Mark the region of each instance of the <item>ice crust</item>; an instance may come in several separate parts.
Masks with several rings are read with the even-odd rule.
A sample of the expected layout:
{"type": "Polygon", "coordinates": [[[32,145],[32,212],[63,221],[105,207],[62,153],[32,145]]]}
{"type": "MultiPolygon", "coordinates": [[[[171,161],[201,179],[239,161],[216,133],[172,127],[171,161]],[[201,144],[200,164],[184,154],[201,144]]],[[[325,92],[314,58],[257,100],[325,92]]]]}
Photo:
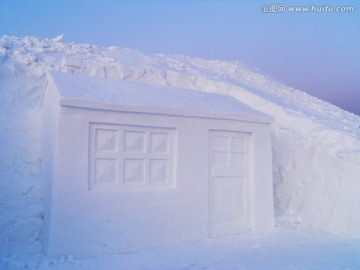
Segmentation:
{"type": "Polygon", "coordinates": [[[1,173],[0,184],[1,193],[0,200],[1,211],[0,220],[0,252],[3,257],[16,257],[24,249],[32,251],[38,249],[42,223],[43,207],[42,203],[43,195],[41,179],[42,166],[39,111],[47,82],[46,75],[49,71],[54,71],[152,84],[178,87],[232,96],[245,104],[274,118],[272,126],[274,193],[276,220],[278,224],[294,224],[300,226],[314,228],[360,238],[360,144],[360,117],[345,111],[293,88],[286,86],[255,69],[247,67],[238,62],[199,59],[180,55],[147,55],[134,50],[114,47],[102,48],[92,45],[68,43],[62,43],[59,38],[51,39],[42,39],[31,37],[20,38],[4,36],[0,38],[0,123],[0,169],[1,173]]]}

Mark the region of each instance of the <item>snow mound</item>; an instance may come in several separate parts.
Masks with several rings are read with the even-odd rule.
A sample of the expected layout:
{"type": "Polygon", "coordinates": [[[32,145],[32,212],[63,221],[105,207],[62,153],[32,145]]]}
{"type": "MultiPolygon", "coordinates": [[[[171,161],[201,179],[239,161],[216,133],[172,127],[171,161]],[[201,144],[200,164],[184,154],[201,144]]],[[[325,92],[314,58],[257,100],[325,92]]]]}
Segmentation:
{"type": "Polygon", "coordinates": [[[276,218],[277,222],[294,224],[360,237],[360,206],[360,175],[360,117],[347,112],[298,90],[288,87],[257,70],[245,66],[238,62],[207,60],[178,55],[146,55],[138,51],[116,47],[100,48],[93,45],[68,43],[61,43],[62,34],[54,39],[42,39],[31,37],[20,38],[4,36],[0,38],[0,116],[1,122],[0,151],[0,187],[3,194],[0,198],[1,213],[0,218],[0,255],[16,257],[20,247],[31,250],[38,248],[43,216],[41,174],[42,170],[39,114],[39,110],[46,85],[46,72],[56,71],[160,85],[165,85],[227,95],[231,96],[253,108],[272,116],[275,120],[272,126],[273,152],[274,189],[276,218]]]}

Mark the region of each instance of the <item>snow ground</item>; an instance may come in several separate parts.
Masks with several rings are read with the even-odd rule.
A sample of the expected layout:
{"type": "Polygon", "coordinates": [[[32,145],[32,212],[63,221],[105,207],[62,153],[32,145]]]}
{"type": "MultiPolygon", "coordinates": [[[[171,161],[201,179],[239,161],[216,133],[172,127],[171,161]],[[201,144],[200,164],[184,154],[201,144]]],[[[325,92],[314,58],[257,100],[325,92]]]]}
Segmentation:
{"type": "Polygon", "coordinates": [[[115,269],[138,270],[223,270],[276,270],[280,269],[305,270],[353,270],[360,269],[360,241],[313,230],[302,230],[286,227],[282,227],[263,235],[249,234],[175,246],[171,246],[123,254],[100,255],[92,257],[78,258],[71,256],[56,258],[44,258],[40,253],[24,254],[4,259],[0,263],[0,269],[28,269],[51,270],[102,270],[115,269]]]}
{"type": "MultiPolygon", "coordinates": [[[[293,231],[282,229],[266,235],[245,235],[180,246],[162,248],[131,254],[108,256],[100,256],[96,258],[91,258],[65,263],[66,269],[114,269],[114,265],[117,269],[152,270],[156,269],[191,270],[199,269],[216,270],[235,269],[239,270],[254,269],[260,270],[279,269],[345,269],[360,269],[360,241],[331,238],[327,235],[293,231]]],[[[62,265],[57,268],[55,265],[49,269],[61,269],[62,265]]]]}
{"type": "Polygon", "coordinates": [[[148,56],[136,51],[113,47],[101,48],[91,45],[65,44],[56,39],[0,37],[0,44],[0,212],[0,269],[313,269],[360,269],[360,206],[360,117],[349,113],[299,91],[283,85],[260,73],[237,62],[216,61],[190,58],[185,56],[156,55],[148,56]],[[273,132],[273,146],[274,182],[276,221],[280,225],[274,232],[263,235],[242,235],[237,237],[173,247],[150,250],[129,254],[108,255],[86,258],[72,258],[45,259],[41,253],[40,241],[43,216],[42,168],[39,114],[43,92],[46,85],[46,72],[52,70],[101,77],[180,87],[229,95],[254,108],[274,117],[273,132]],[[298,226],[299,230],[287,229],[287,224],[298,226]],[[352,238],[337,237],[334,233],[340,233],[352,238]]]}

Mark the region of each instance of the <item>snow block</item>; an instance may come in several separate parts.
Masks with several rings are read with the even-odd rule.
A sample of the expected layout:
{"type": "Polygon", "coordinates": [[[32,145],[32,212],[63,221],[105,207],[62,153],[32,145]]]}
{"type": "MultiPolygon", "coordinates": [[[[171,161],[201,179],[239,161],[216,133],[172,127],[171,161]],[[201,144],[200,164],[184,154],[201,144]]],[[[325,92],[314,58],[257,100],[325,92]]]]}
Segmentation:
{"type": "Polygon", "coordinates": [[[48,77],[48,84],[42,104],[45,170],[44,181],[46,189],[45,206],[45,222],[43,234],[44,251],[50,256],[67,255],[94,255],[103,253],[128,252],[142,249],[255,231],[260,232],[265,231],[274,226],[271,142],[270,127],[271,117],[250,108],[231,97],[190,90],[59,73],[50,73],[48,77]]]}

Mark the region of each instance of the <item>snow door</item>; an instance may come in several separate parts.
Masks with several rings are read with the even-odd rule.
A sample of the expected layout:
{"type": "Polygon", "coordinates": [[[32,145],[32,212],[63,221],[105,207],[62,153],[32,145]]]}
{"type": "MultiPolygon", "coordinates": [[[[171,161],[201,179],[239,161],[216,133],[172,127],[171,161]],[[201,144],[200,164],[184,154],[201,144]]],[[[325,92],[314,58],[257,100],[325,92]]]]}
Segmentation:
{"type": "Polygon", "coordinates": [[[249,134],[229,131],[210,131],[210,165],[209,224],[209,237],[215,237],[225,235],[233,235],[250,230],[249,182],[249,176],[248,169],[249,163],[248,158],[249,154],[249,134]]]}

